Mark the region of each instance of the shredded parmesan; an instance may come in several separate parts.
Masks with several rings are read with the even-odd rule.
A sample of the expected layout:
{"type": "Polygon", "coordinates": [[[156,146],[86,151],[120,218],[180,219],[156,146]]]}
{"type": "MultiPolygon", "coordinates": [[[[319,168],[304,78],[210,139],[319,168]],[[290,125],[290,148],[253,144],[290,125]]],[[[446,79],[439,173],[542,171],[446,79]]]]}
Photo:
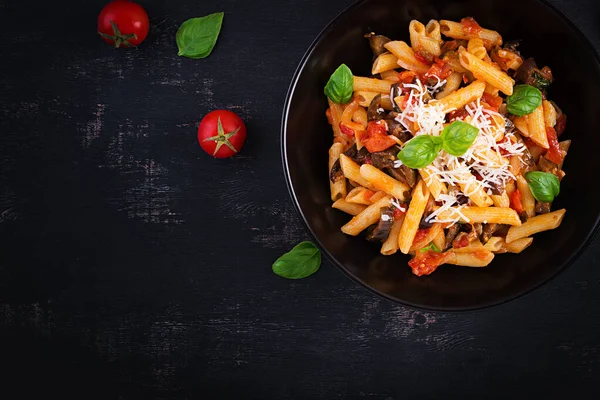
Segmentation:
{"type": "MultiPolygon", "coordinates": [[[[395,118],[406,130],[411,131],[417,130],[416,135],[425,135],[425,134],[438,136],[443,129],[443,125],[445,121],[445,114],[441,105],[431,104],[427,104],[425,96],[429,94],[430,89],[422,84],[420,80],[416,80],[415,84],[403,84],[404,88],[412,89],[409,94],[404,108],[400,114],[395,118]]],[[[445,81],[440,81],[434,87],[440,84],[445,84],[445,81]]]]}
{"type": "MultiPolygon", "coordinates": [[[[460,157],[453,156],[442,150],[428,169],[431,174],[437,175],[440,180],[450,186],[461,186],[464,190],[464,195],[468,197],[481,190],[489,195],[493,193],[494,188],[504,187],[509,181],[516,178],[510,171],[509,156],[521,156],[525,150],[525,145],[517,142],[511,129],[506,129],[506,119],[500,114],[483,107],[479,99],[465,106],[468,115],[462,120],[479,129],[478,135],[471,147],[460,157]],[[504,139],[498,143],[495,138],[503,135],[504,139]]],[[[415,135],[423,134],[439,135],[443,129],[444,117],[443,111],[430,110],[436,106],[421,104],[425,89],[418,85],[412,85],[413,91],[417,100],[414,105],[409,102],[404,113],[397,118],[399,122],[403,119],[416,122],[420,129],[415,135]]],[[[460,212],[462,206],[454,207],[459,204],[457,197],[461,192],[453,194],[442,194],[435,199],[441,206],[426,218],[427,222],[432,223],[436,222],[453,224],[461,220],[469,222],[460,212]],[[443,221],[436,217],[445,210],[452,210],[451,216],[443,221]]]]}
{"type": "Polygon", "coordinates": [[[382,214],[381,216],[381,220],[384,221],[389,221],[393,218],[387,214],[382,214]]]}
{"type": "Polygon", "coordinates": [[[396,199],[391,199],[390,202],[390,204],[396,208],[398,208],[401,212],[405,212],[406,210],[406,208],[402,206],[398,200],[396,199]]]}

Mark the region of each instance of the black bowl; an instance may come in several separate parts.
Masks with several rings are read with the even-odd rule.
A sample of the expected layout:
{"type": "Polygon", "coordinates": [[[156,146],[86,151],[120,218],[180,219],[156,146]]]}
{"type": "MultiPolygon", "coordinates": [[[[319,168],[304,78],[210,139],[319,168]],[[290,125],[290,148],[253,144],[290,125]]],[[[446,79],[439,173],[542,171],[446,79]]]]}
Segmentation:
{"type": "Polygon", "coordinates": [[[335,18],[313,43],[303,58],[292,82],[287,98],[282,121],[282,157],[288,186],[299,214],[323,251],[344,273],[367,288],[391,300],[414,307],[438,310],[470,310],[494,305],[517,298],[546,282],[571,263],[586,247],[596,230],[600,216],[595,175],[600,169],[600,107],[597,100],[600,87],[600,70],[597,55],[587,40],[566,17],[545,2],[534,0],[454,1],[412,0],[366,0],[355,3],[335,18]],[[431,19],[459,20],[466,16],[472,16],[484,27],[497,30],[505,40],[522,39],[520,50],[525,57],[534,57],[539,64],[551,66],[555,79],[549,91],[549,98],[556,101],[568,116],[567,129],[563,137],[574,139],[565,164],[567,176],[562,182],[561,192],[552,209],[567,208],[563,224],[556,230],[537,234],[531,247],[520,255],[504,254],[497,256],[488,268],[441,267],[430,276],[415,277],[407,265],[408,257],[400,254],[386,257],[379,254],[379,248],[360,237],[351,237],[341,233],[340,228],[348,219],[347,215],[331,208],[327,168],[327,151],[331,144],[332,134],[325,117],[327,104],[323,89],[331,73],[342,63],[347,64],[356,75],[369,76],[373,57],[364,34],[373,31],[394,39],[408,41],[408,27],[410,20],[417,19],[425,23],[431,19]]]}

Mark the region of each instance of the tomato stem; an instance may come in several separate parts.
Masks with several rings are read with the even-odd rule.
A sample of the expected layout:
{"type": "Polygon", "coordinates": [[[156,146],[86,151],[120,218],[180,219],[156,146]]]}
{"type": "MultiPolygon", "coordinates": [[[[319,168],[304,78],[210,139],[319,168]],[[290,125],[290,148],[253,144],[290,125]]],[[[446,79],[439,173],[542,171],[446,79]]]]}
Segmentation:
{"type": "Polygon", "coordinates": [[[222,146],[224,143],[228,147],[236,154],[238,150],[230,143],[229,139],[233,137],[236,133],[237,134],[240,128],[238,128],[231,132],[225,133],[222,125],[220,117],[218,117],[218,131],[217,135],[204,139],[203,141],[216,141],[216,147],[213,153],[213,158],[222,146]]]}
{"type": "Polygon", "coordinates": [[[116,24],[110,19],[110,23],[113,29],[113,36],[98,31],[101,37],[105,38],[105,39],[113,41],[115,48],[119,48],[122,45],[126,47],[130,47],[134,46],[128,41],[131,39],[137,40],[137,34],[122,34],[116,24]]]}

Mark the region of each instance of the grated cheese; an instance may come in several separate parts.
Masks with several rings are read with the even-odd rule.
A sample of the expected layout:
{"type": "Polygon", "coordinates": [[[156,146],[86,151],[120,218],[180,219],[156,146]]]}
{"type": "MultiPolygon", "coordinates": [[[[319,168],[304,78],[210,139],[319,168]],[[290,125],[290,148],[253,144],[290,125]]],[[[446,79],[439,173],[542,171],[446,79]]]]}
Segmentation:
{"type": "MultiPolygon", "coordinates": [[[[464,188],[464,195],[469,197],[480,190],[489,195],[494,187],[502,187],[515,178],[511,172],[508,157],[522,155],[525,150],[524,143],[517,143],[512,129],[506,129],[506,120],[501,114],[483,107],[479,99],[465,106],[468,115],[462,120],[479,129],[478,135],[471,147],[460,157],[453,156],[442,150],[434,161],[428,168],[430,173],[437,176],[442,182],[450,186],[459,186],[464,188]],[[498,144],[496,138],[503,135],[505,139],[498,144]],[[481,180],[476,179],[474,172],[480,176],[481,180]]],[[[413,84],[413,92],[418,91],[416,95],[417,101],[416,105],[405,110],[413,115],[413,119],[421,129],[415,135],[426,134],[439,135],[443,127],[443,119],[429,109],[436,106],[428,105],[426,107],[421,104],[423,88],[413,84]]],[[[453,207],[459,204],[457,197],[461,192],[453,194],[442,194],[434,200],[443,204],[427,217],[426,221],[430,223],[438,222],[454,224],[460,220],[469,221],[460,211],[463,206],[453,207]],[[445,210],[452,210],[451,217],[443,220],[436,217],[445,210]]],[[[410,120],[408,115],[403,118],[410,120]]]]}

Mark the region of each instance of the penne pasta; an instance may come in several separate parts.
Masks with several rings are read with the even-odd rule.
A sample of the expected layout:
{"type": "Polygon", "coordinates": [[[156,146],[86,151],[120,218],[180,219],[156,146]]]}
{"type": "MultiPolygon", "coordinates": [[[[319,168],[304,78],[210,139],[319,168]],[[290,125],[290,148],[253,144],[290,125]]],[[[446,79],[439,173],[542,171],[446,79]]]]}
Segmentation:
{"type": "Polygon", "coordinates": [[[470,267],[483,267],[487,266],[491,263],[494,258],[494,253],[485,249],[486,248],[482,248],[471,252],[457,252],[453,250],[449,250],[456,255],[448,261],[448,264],[470,267]]]}
{"type": "Polygon", "coordinates": [[[361,107],[369,107],[369,106],[373,100],[377,95],[381,95],[381,107],[385,110],[389,111],[393,110],[393,106],[389,97],[389,94],[385,95],[380,93],[375,92],[361,91],[357,91],[355,94],[361,107]]]}
{"type": "Polygon", "coordinates": [[[362,177],[360,173],[360,166],[351,159],[344,154],[340,154],[340,165],[343,173],[346,178],[355,183],[366,188],[372,188],[370,184],[364,179],[362,177]]]}
{"type": "Polygon", "coordinates": [[[441,31],[439,22],[435,20],[430,20],[427,24],[425,28],[425,32],[427,37],[437,41],[441,45],[443,41],[441,37],[441,31]]]}
{"type": "Polygon", "coordinates": [[[413,242],[426,206],[430,195],[429,190],[422,180],[419,180],[413,191],[411,200],[400,231],[398,239],[398,246],[401,252],[405,254],[408,254],[413,242]]]}
{"type": "Polygon", "coordinates": [[[441,48],[439,42],[434,39],[430,38],[426,36],[422,36],[420,39],[420,48],[424,50],[426,52],[432,55],[437,57],[441,55],[441,48]]]}
{"type": "Polygon", "coordinates": [[[501,237],[491,237],[488,241],[484,246],[485,249],[494,253],[505,253],[506,251],[504,247],[505,246],[505,242],[503,238],[501,237]]]}
{"type": "Polygon", "coordinates": [[[335,103],[328,99],[329,109],[331,113],[332,127],[334,133],[334,137],[342,136],[342,133],[339,126],[341,121],[341,117],[343,113],[343,106],[339,104],[335,103]]]}
{"type": "Polygon", "coordinates": [[[510,201],[509,196],[505,190],[502,194],[503,195],[493,195],[489,196],[491,197],[495,207],[497,207],[506,208],[510,206],[510,201]]]}
{"type": "Polygon", "coordinates": [[[409,186],[391,177],[372,165],[364,164],[360,168],[360,173],[362,178],[369,183],[371,187],[384,192],[393,197],[401,201],[405,200],[410,192],[409,186]]]}
{"type": "MultiPolygon", "coordinates": [[[[391,81],[395,83],[400,81],[400,77],[399,73],[395,70],[390,70],[382,72],[380,74],[381,79],[391,81]]],[[[397,68],[398,67],[396,63],[395,68],[397,68]]]]}
{"type": "Polygon", "coordinates": [[[486,48],[489,49],[495,46],[500,46],[502,43],[502,37],[498,32],[487,29],[478,29],[472,30],[466,29],[464,24],[446,20],[441,20],[440,23],[441,33],[446,36],[456,39],[468,40],[474,38],[479,38],[483,40],[486,45],[486,48]]]}
{"type": "Polygon", "coordinates": [[[390,203],[390,198],[386,196],[369,206],[363,211],[355,216],[346,224],[341,228],[342,232],[351,236],[355,236],[370,226],[376,223],[380,218],[381,208],[388,207],[390,203]]]}
{"type": "Polygon", "coordinates": [[[447,194],[448,190],[445,183],[440,180],[438,176],[435,175],[430,167],[427,167],[419,169],[419,173],[421,177],[429,189],[434,198],[438,198],[442,194],[447,194]]]}
{"type": "Polygon", "coordinates": [[[396,253],[398,249],[398,238],[402,224],[404,219],[404,214],[398,219],[394,219],[388,238],[384,242],[381,248],[381,254],[386,255],[390,255],[396,253]]]}
{"type": "Polygon", "coordinates": [[[435,103],[441,105],[444,112],[447,112],[458,109],[482,96],[485,89],[485,81],[475,81],[469,85],[454,92],[444,97],[435,103]]]}
{"type": "Polygon", "coordinates": [[[505,243],[504,247],[508,253],[520,253],[532,244],[533,240],[533,238],[529,237],[527,238],[523,238],[515,240],[509,243],[505,243]]]}
{"type": "Polygon", "coordinates": [[[335,209],[337,209],[346,213],[355,216],[363,211],[368,207],[365,205],[355,203],[351,203],[343,199],[339,199],[334,202],[332,206],[335,209]]]}
{"type": "Polygon", "coordinates": [[[479,59],[482,60],[487,56],[487,50],[485,49],[483,41],[479,38],[472,38],[468,40],[467,51],[479,59]]]}
{"type": "Polygon", "coordinates": [[[530,137],[536,144],[543,148],[548,149],[549,145],[546,133],[546,127],[544,121],[544,117],[543,106],[541,105],[531,113],[527,115],[528,129],[530,137]]]}
{"type": "Polygon", "coordinates": [[[363,91],[381,93],[385,94],[389,94],[392,82],[378,79],[370,78],[360,77],[354,76],[354,91],[363,91]]]}
{"type": "Polygon", "coordinates": [[[511,78],[503,71],[486,62],[479,59],[474,55],[468,52],[462,47],[459,51],[459,58],[462,66],[473,73],[476,79],[480,79],[499,89],[502,92],[507,95],[512,95],[515,81],[511,78]]]}
{"type": "MultiPolygon", "coordinates": [[[[418,241],[416,237],[409,250],[409,252],[415,252],[427,246],[441,233],[444,233],[440,223],[435,223],[428,229],[427,233],[422,237],[418,241]]],[[[437,249],[441,249],[440,250],[444,247],[437,249]]]]}
{"type": "Polygon", "coordinates": [[[521,202],[526,213],[528,217],[533,217],[535,214],[535,199],[527,182],[524,177],[519,175],[516,180],[517,188],[521,194],[521,202]]]}
{"type": "Polygon", "coordinates": [[[426,73],[429,69],[429,65],[426,64],[420,61],[415,57],[414,52],[406,42],[400,41],[392,41],[385,44],[384,47],[398,58],[398,65],[408,70],[416,72],[422,74],[426,73]]]}
{"type": "Polygon", "coordinates": [[[516,240],[527,237],[540,232],[555,229],[560,225],[566,211],[564,208],[553,212],[536,216],[529,219],[520,226],[514,226],[510,228],[506,237],[506,243],[510,243],[516,240]]]}
{"type": "Polygon", "coordinates": [[[376,58],[373,64],[372,69],[372,75],[380,74],[380,73],[393,70],[398,67],[398,58],[394,55],[390,53],[383,53],[376,58]]]}
{"type": "Polygon", "coordinates": [[[436,94],[436,99],[439,100],[449,95],[457,90],[462,82],[462,74],[457,72],[453,72],[446,80],[446,84],[443,90],[436,94]]]}
{"type": "Polygon", "coordinates": [[[360,186],[354,188],[349,192],[345,198],[346,202],[366,205],[370,205],[377,201],[386,194],[385,193],[377,192],[360,186]]]}
{"type": "Polygon", "coordinates": [[[443,229],[439,229],[439,231],[435,237],[433,239],[433,244],[440,250],[441,250],[445,249],[446,245],[446,238],[443,229]]]}
{"type": "Polygon", "coordinates": [[[512,120],[516,128],[520,131],[521,135],[526,137],[530,137],[530,135],[528,125],[528,120],[527,115],[523,115],[525,116],[516,117],[512,120]]]}
{"type": "MultiPolygon", "coordinates": [[[[330,186],[331,200],[334,201],[346,197],[346,179],[344,178],[334,182],[329,179],[330,186]]],[[[343,145],[340,143],[334,143],[329,150],[329,161],[328,159],[329,172],[338,160],[343,150],[343,145]]]]}
{"type": "Polygon", "coordinates": [[[557,117],[556,114],[556,110],[552,104],[552,103],[544,99],[542,103],[543,111],[544,123],[546,127],[550,127],[552,128],[556,125],[556,121],[557,117]]]}
{"type": "Polygon", "coordinates": [[[418,49],[421,44],[420,42],[422,37],[426,37],[426,33],[425,26],[420,22],[416,20],[412,20],[409,24],[409,33],[410,41],[412,49],[418,49]]]}
{"type": "Polygon", "coordinates": [[[439,214],[439,220],[449,219],[456,216],[460,216],[461,222],[470,223],[496,223],[517,226],[521,225],[521,221],[516,211],[510,208],[490,207],[463,207],[461,208],[453,207],[439,214]]]}

